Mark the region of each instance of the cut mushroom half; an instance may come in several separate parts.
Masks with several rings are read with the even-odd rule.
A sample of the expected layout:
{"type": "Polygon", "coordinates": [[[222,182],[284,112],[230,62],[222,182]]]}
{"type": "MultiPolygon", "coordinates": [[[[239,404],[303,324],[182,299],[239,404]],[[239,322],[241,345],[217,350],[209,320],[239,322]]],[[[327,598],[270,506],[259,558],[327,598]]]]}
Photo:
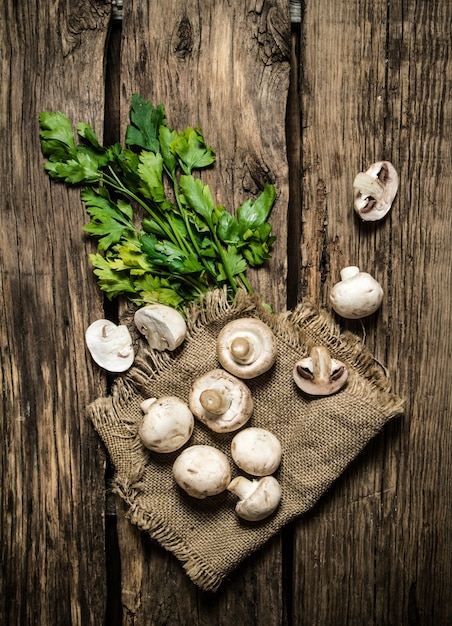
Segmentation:
{"type": "Polygon", "coordinates": [[[238,496],[239,500],[236,505],[235,510],[238,516],[247,521],[259,521],[268,517],[276,510],[280,503],[282,494],[280,485],[274,476],[268,476],[258,479],[250,480],[243,476],[238,476],[232,480],[227,489],[231,492],[238,496]]]}
{"type": "Polygon", "coordinates": [[[167,350],[172,351],[181,345],[185,338],[187,333],[187,328],[186,323],[182,315],[174,308],[157,303],[144,306],[137,310],[134,317],[135,324],[140,332],[145,336],[151,348],[160,351],[167,350]]]}
{"type": "Polygon", "coordinates": [[[226,324],[220,332],[217,339],[217,357],[222,367],[235,376],[245,379],[251,379],[264,373],[272,367],[277,357],[277,345],[275,335],[268,325],[256,318],[240,318],[226,324]]]}
{"type": "Polygon", "coordinates": [[[334,394],[344,386],[348,377],[348,371],[344,363],[332,358],[328,349],[323,346],[313,346],[310,352],[310,356],[300,360],[295,365],[293,371],[293,378],[297,386],[306,393],[313,396],[326,396],[334,394]]]}
{"type": "Polygon", "coordinates": [[[212,446],[199,444],[188,447],[178,456],[173,465],[173,475],[176,483],[189,495],[198,499],[203,499],[210,496],[216,495],[226,490],[231,480],[231,471],[229,462],[227,456],[220,450],[212,446]]]}
{"type": "Polygon", "coordinates": [[[86,344],[93,359],[99,366],[110,372],[115,373],[123,372],[130,368],[134,360],[134,353],[131,336],[128,328],[124,325],[117,325],[110,321],[105,319],[98,319],[87,328],[85,335],[86,344]]]}
{"type": "Polygon", "coordinates": [[[353,183],[354,193],[354,207],[357,214],[365,221],[376,221],[382,219],[389,211],[391,207],[398,190],[399,182],[398,175],[393,165],[388,161],[380,161],[373,164],[364,172],[360,172],[355,178],[353,183]]]}
{"type": "Polygon", "coordinates": [[[153,452],[169,453],[180,449],[191,437],[194,427],[194,417],[186,403],[175,396],[164,396],[158,399],[150,398],[141,403],[141,407],[144,417],[139,430],[139,435],[144,446],[153,452]]]}
{"type": "Polygon", "coordinates": [[[250,390],[245,383],[222,369],[214,369],[201,376],[194,381],[190,390],[188,402],[190,409],[195,416],[211,430],[218,433],[234,431],[246,424],[251,416],[254,404],[250,390]]]}

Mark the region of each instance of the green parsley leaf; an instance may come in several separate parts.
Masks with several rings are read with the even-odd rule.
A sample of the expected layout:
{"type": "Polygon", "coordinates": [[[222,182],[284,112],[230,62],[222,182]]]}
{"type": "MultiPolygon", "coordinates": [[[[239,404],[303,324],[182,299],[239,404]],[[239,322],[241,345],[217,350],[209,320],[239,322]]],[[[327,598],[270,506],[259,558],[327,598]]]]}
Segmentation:
{"type": "Polygon", "coordinates": [[[254,202],[250,199],[245,202],[242,206],[238,208],[237,213],[238,222],[245,228],[254,230],[264,223],[267,219],[275,201],[276,197],[276,193],[273,185],[266,184],[263,191],[258,198],[254,202]]]}
{"type": "Polygon", "coordinates": [[[155,108],[151,102],[146,102],[140,95],[133,94],[130,112],[130,118],[131,124],[128,125],[126,131],[126,144],[129,146],[136,146],[154,152],[158,152],[160,148],[158,137],[159,127],[165,123],[165,111],[164,106],[160,104],[155,108]]]}
{"type": "Polygon", "coordinates": [[[182,132],[178,134],[176,139],[170,143],[170,148],[171,152],[179,157],[179,162],[181,167],[186,174],[191,174],[192,170],[206,167],[212,164],[215,159],[215,155],[212,149],[206,146],[203,136],[199,127],[195,129],[188,127],[182,132]]]}
{"type": "Polygon", "coordinates": [[[101,290],[105,292],[107,296],[110,300],[118,296],[130,293],[135,293],[135,287],[127,274],[113,270],[110,266],[108,260],[101,255],[97,253],[95,254],[90,254],[89,258],[94,269],[94,273],[98,278],[98,283],[101,290]]]}

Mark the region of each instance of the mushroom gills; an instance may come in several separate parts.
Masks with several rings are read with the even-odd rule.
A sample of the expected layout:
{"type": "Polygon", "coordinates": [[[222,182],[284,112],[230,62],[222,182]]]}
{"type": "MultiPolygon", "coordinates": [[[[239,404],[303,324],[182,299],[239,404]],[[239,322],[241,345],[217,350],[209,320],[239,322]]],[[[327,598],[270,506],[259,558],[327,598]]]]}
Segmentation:
{"type": "Polygon", "coordinates": [[[301,390],[310,395],[317,396],[325,396],[334,394],[344,386],[348,378],[348,371],[344,363],[332,358],[328,349],[324,346],[315,346],[311,348],[309,356],[297,362],[294,367],[293,374],[294,381],[301,390]]]}

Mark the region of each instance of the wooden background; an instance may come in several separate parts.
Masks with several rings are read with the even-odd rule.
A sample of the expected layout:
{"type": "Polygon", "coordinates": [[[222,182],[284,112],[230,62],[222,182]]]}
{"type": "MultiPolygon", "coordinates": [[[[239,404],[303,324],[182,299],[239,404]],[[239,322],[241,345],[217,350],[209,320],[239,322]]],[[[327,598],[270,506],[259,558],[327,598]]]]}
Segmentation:
{"type": "Polygon", "coordinates": [[[4,0],[0,7],[0,208],[1,490],[1,625],[108,626],[249,624],[321,626],[452,625],[451,574],[451,316],[451,46],[452,2],[443,0],[304,0],[299,21],[291,24],[288,0],[125,1],[122,20],[111,21],[111,3],[92,0],[4,0]],[[39,111],[60,109],[75,121],[87,121],[106,142],[122,139],[132,92],[165,104],[170,125],[176,128],[199,124],[219,157],[207,180],[217,199],[231,208],[273,181],[279,193],[272,220],[278,240],[270,266],[250,278],[265,297],[280,311],[308,297],[327,309],[329,292],[344,265],[358,265],[381,281],[386,295],[381,311],[363,324],[343,324],[361,336],[388,370],[397,393],[407,398],[406,413],[383,430],[310,513],[293,523],[239,567],[216,594],[202,593],[190,582],[175,559],[124,520],[123,504],[108,492],[111,470],[103,447],[85,415],[86,404],[107,391],[107,378],[91,362],[84,345],[84,330],[94,319],[104,316],[104,305],[86,258],[93,245],[81,233],[87,219],[77,191],[51,182],[43,171],[38,134],[39,111]],[[352,209],[352,184],[355,174],[382,158],[392,161],[400,175],[400,190],[392,211],[381,224],[361,224],[352,209]]]}

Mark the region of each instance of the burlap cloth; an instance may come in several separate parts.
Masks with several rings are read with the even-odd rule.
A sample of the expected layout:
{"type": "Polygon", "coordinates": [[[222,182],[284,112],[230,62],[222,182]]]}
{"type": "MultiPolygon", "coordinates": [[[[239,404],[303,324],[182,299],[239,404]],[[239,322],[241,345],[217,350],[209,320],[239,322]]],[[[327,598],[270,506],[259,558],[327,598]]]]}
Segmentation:
{"type": "MultiPolygon", "coordinates": [[[[388,378],[356,335],[341,332],[332,318],[310,305],[301,305],[295,310],[276,315],[268,312],[255,298],[239,293],[233,304],[227,304],[223,292],[211,292],[199,307],[193,308],[188,313],[189,334],[183,345],[174,353],[158,353],[147,350],[141,338],[134,366],[114,382],[111,396],[97,399],[88,408],[89,416],[105,444],[115,469],[115,488],[128,506],[128,518],[177,557],[194,583],[206,590],[217,590],[224,578],[246,557],[256,550],[286,524],[310,508],[360,451],[388,420],[403,411],[403,401],[391,393],[388,378]],[[252,392],[255,408],[248,425],[266,428],[279,437],[283,450],[282,462],[275,475],[281,484],[283,494],[280,507],[271,517],[259,522],[244,522],[235,513],[236,496],[228,492],[202,500],[191,498],[179,489],[172,477],[172,465],[179,452],[164,454],[151,453],[142,446],[137,434],[142,415],[140,404],[145,398],[173,395],[187,401],[190,386],[195,378],[219,366],[215,349],[216,338],[224,323],[243,316],[259,317],[272,328],[277,338],[278,354],[276,364],[269,372],[246,382],[252,392]],[[312,398],[305,396],[293,383],[292,370],[296,361],[307,355],[311,345],[327,345],[334,357],[344,362],[350,371],[346,387],[333,396],[312,398]]],[[[232,477],[238,474],[230,455],[229,445],[234,433],[218,435],[197,422],[189,444],[210,444],[224,451],[231,460],[232,477]]]]}

